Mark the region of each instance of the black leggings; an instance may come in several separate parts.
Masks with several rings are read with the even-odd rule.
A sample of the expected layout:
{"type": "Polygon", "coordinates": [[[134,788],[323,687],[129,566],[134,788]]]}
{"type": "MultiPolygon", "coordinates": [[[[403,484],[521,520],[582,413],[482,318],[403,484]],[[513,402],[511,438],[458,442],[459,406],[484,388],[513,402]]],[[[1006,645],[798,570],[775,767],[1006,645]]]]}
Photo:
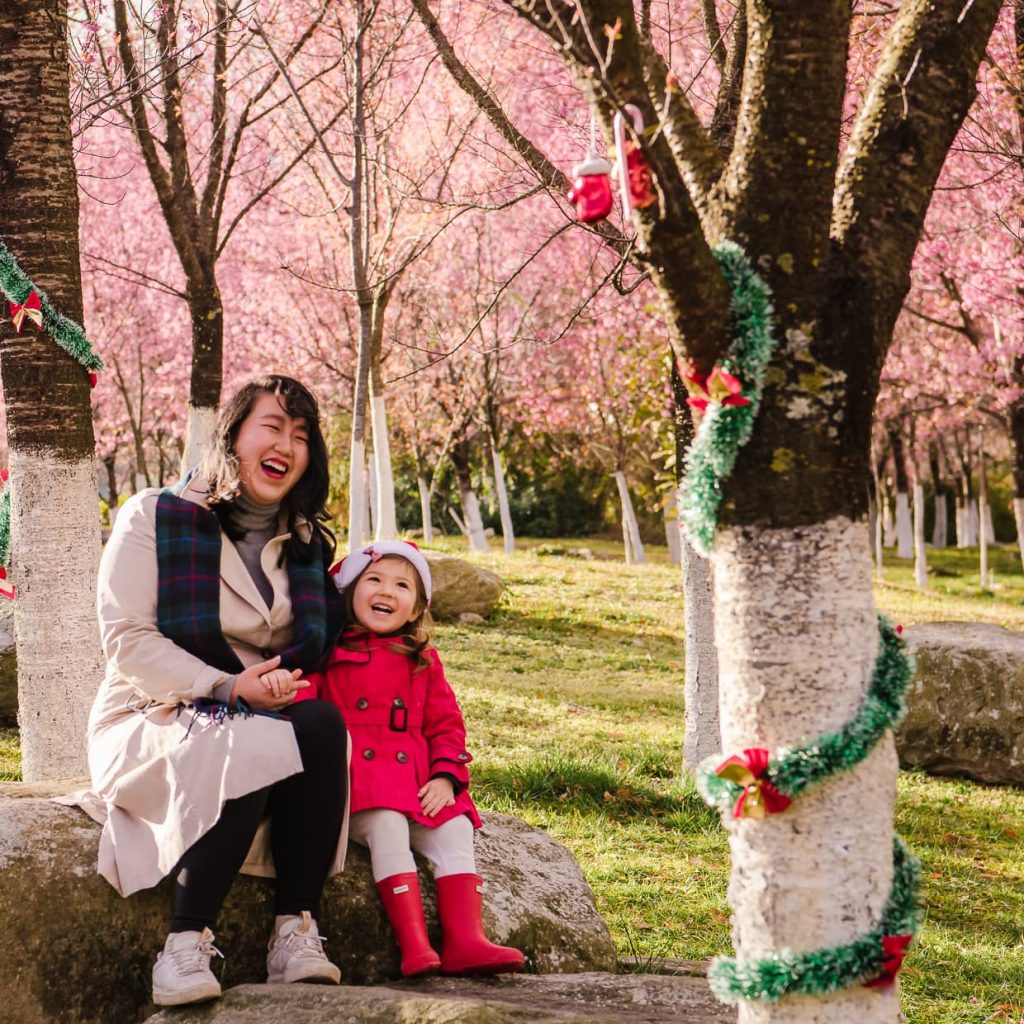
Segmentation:
{"type": "Polygon", "coordinates": [[[316,918],[324,883],[335,854],[347,796],[346,748],[347,732],[338,708],[317,699],[288,706],[282,713],[292,721],[304,771],[264,788],[225,803],[217,823],[182,856],[177,868],[171,932],[213,929],[221,906],[247,854],[262,819],[269,814],[271,821],[271,843],[276,875],[275,914],[298,914],[307,909],[316,918]]]}

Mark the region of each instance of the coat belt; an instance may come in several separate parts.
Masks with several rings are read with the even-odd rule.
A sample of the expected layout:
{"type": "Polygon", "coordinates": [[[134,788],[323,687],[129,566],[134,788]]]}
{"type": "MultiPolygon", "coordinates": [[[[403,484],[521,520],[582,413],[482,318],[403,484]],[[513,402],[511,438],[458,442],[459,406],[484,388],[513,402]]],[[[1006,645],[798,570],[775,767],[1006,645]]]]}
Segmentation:
{"type": "Polygon", "coordinates": [[[423,715],[421,711],[417,711],[404,707],[394,707],[386,710],[374,709],[361,710],[353,707],[345,708],[344,717],[348,726],[357,728],[361,726],[381,726],[388,727],[395,731],[405,731],[409,729],[421,729],[423,724],[423,715]]]}

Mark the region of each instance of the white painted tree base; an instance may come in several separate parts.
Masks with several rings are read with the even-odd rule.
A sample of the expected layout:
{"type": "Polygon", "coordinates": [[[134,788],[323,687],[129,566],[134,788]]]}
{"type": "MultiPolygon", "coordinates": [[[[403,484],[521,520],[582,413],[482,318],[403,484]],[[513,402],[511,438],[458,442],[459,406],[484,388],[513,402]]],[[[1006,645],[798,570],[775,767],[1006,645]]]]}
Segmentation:
{"type": "Polygon", "coordinates": [[[363,441],[353,438],[351,442],[349,465],[349,504],[348,527],[348,553],[352,553],[362,548],[365,540],[364,534],[367,500],[365,470],[365,445],[363,441]]]}
{"type": "Polygon", "coordinates": [[[180,476],[184,476],[190,469],[198,466],[212,445],[216,424],[217,410],[212,407],[197,407],[190,405],[188,409],[188,419],[184,452],[182,456],[180,476]]]}
{"type": "Polygon", "coordinates": [[[927,567],[927,559],[924,524],[925,504],[923,485],[915,482],[913,486],[913,524],[915,575],[915,584],[922,589],[927,588],[928,584],[927,567]]]}
{"type": "Polygon", "coordinates": [[[72,463],[12,447],[10,452],[12,561],[10,579],[17,591],[14,607],[23,777],[28,782],[87,776],[86,729],[91,704],[105,671],[95,610],[96,581],[100,554],[100,529],[93,458],[72,463]]]}
{"type": "Polygon", "coordinates": [[[419,491],[423,540],[426,545],[430,545],[433,541],[433,530],[431,512],[431,490],[423,477],[418,477],[417,482],[419,491]]]}
{"type": "Polygon", "coordinates": [[[1022,565],[1024,565],[1024,498],[1015,496],[1012,503],[1017,533],[1017,542],[1022,561],[1022,565]]]}
{"type": "MultiPolygon", "coordinates": [[[[877,648],[877,628],[871,588],[871,564],[866,523],[838,517],[824,523],[789,529],[750,527],[720,530],[712,554],[723,748],[727,755],[755,745],[775,750],[840,728],[854,716],[869,686],[877,648]]],[[[892,881],[892,821],[898,765],[893,740],[889,735],[861,765],[798,798],[787,812],[760,821],[727,819],[733,866],[729,889],[735,947],[740,957],[760,957],[786,949],[799,952],[847,943],[878,926],[892,881]]],[[[896,993],[855,986],[829,998],[790,997],[776,1004],[742,1003],[738,1024],[897,1024],[899,1013],[896,993]]]]}
{"type": "Polygon", "coordinates": [[[685,637],[684,730],[683,763],[685,769],[691,774],[705,758],[722,750],[719,715],[718,662],[715,641],[712,574],[710,561],[702,557],[689,543],[685,536],[679,533],[683,574],[685,610],[684,623],[685,637]]]}
{"type": "Polygon", "coordinates": [[[645,560],[644,548],[640,536],[639,529],[625,474],[621,471],[616,471],[612,474],[617,485],[620,501],[626,564],[643,564],[645,560]]]}
{"type": "Polygon", "coordinates": [[[395,506],[395,492],[389,440],[385,399],[383,395],[376,395],[371,400],[373,453],[376,483],[376,491],[374,527],[374,540],[394,540],[397,536],[397,526],[395,506]]]}
{"type": "Polygon", "coordinates": [[[463,508],[464,524],[470,543],[470,550],[482,553],[489,551],[489,545],[485,532],[477,496],[471,488],[462,492],[460,497],[463,508]]]}
{"type": "Polygon", "coordinates": [[[913,556],[913,529],[910,509],[909,496],[907,492],[898,492],[896,496],[895,515],[895,528],[897,552],[897,557],[910,560],[913,556]]]}
{"type": "Polygon", "coordinates": [[[936,495],[935,502],[935,520],[932,539],[932,546],[938,548],[945,548],[948,544],[947,536],[948,530],[948,498],[946,494],[936,495]]]}
{"type": "Polygon", "coordinates": [[[503,462],[499,451],[495,445],[492,449],[492,461],[494,473],[495,487],[499,505],[499,513],[502,526],[503,544],[504,554],[511,554],[515,552],[515,540],[503,462]]]}

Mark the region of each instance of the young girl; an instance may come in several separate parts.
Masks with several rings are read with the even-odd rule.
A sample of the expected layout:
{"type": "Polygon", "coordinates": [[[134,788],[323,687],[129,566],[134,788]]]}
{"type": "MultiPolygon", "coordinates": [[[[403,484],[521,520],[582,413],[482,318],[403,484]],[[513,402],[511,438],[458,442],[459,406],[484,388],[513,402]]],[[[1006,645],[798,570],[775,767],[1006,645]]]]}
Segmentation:
{"type": "Polygon", "coordinates": [[[350,624],[321,672],[305,676],[310,685],[296,694],[296,702],[320,698],[341,709],[352,738],[350,835],[370,850],[374,879],[400,947],[402,975],[410,977],[439,969],[445,974],[489,974],[522,970],[525,961],[520,951],[488,942],[481,925],[482,879],[476,874],[472,831],[482,823],[468,791],[470,754],[466,751],[464,719],[428,636],[431,577],[426,559],[412,543],[386,540],[346,557],[334,575],[350,624]],[[440,958],[431,947],[426,932],[413,848],[433,862],[443,943],[440,958]]]}

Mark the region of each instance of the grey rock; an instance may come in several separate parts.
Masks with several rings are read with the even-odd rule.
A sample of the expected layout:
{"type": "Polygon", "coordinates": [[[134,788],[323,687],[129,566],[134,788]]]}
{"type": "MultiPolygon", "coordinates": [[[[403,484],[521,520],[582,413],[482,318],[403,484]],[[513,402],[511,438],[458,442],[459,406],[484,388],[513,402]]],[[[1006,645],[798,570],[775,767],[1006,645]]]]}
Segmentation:
{"type": "MultiPolygon", "coordinates": [[[[7,1024],[119,1024],[140,1020],[148,1003],[151,965],[164,938],[171,901],[170,882],[123,899],[95,872],[99,827],[79,810],[55,804],[44,796],[78,787],[0,783],[0,918],[11,941],[0,944],[0,1018],[7,1024]]],[[[485,880],[485,926],[493,940],[523,948],[532,969],[542,973],[610,970],[615,964],[614,946],[574,857],[551,837],[510,816],[487,815],[477,837],[477,861],[485,880]]],[[[319,922],[328,950],[350,984],[372,984],[399,977],[397,949],[379,903],[365,849],[352,846],[345,872],[329,881],[319,922]]],[[[217,945],[225,954],[223,983],[230,986],[265,980],[265,948],[273,916],[271,883],[243,876],[234,884],[218,924],[217,945]]],[[[434,942],[440,942],[431,874],[420,868],[428,927],[434,942]]]]}
{"type": "Polygon", "coordinates": [[[462,613],[474,613],[484,618],[490,615],[504,590],[504,585],[496,573],[458,558],[429,551],[423,552],[430,566],[433,585],[431,612],[436,619],[457,619],[462,613]]]}
{"type": "Polygon", "coordinates": [[[17,726],[18,694],[17,663],[15,645],[13,606],[11,601],[0,598],[0,727],[17,726]]]}
{"type": "Polygon", "coordinates": [[[227,991],[220,1001],[186,1009],[166,1010],[150,1018],[146,1024],[321,1024],[328,1021],[349,1024],[394,1024],[399,1021],[420,1024],[609,1024],[725,1024],[736,1020],[736,1011],[717,1003],[702,978],[586,973],[573,975],[523,976],[486,980],[432,978],[379,987],[242,986],[227,991]]]}
{"type": "Polygon", "coordinates": [[[907,627],[904,635],[917,660],[917,674],[908,694],[908,713],[896,736],[902,766],[920,768],[935,774],[962,776],[983,782],[1024,785],[1024,634],[986,623],[944,622],[907,627]]]}
{"type": "Polygon", "coordinates": [[[466,625],[480,625],[486,620],[480,615],[474,612],[462,612],[458,617],[459,622],[466,625]]]}

